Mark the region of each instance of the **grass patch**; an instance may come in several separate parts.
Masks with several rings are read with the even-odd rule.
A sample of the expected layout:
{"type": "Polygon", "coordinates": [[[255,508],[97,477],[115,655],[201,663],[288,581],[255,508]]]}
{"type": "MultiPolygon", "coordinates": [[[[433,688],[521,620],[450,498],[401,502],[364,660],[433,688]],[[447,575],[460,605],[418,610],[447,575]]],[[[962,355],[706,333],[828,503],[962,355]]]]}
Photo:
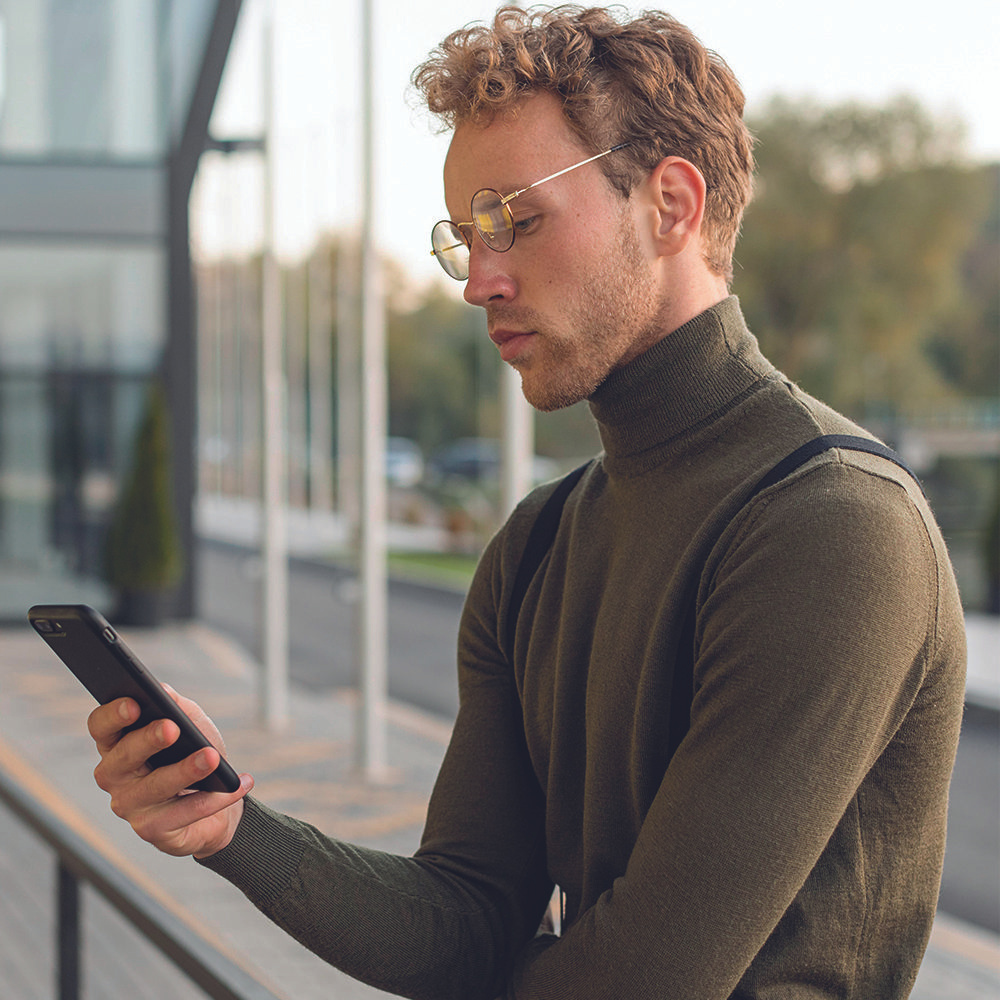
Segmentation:
{"type": "Polygon", "coordinates": [[[472,579],[478,560],[477,556],[455,553],[427,552],[392,552],[389,557],[390,572],[412,580],[423,581],[450,586],[463,590],[467,589],[472,579]]]}

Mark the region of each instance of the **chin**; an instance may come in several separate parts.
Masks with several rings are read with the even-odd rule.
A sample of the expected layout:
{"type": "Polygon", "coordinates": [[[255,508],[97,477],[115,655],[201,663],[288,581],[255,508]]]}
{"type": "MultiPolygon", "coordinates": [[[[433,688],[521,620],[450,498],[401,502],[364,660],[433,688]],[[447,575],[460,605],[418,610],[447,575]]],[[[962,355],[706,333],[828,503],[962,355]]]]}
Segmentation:
{"type": "Polygon", "coordinates": [[[552,412],[572,406],[588,398],[596,390],[598,383],[593,385],[578,383],[561,385],[545,378],[529,379],[522,373],[522,392],[529,405],[541,412],[552,412]]]}

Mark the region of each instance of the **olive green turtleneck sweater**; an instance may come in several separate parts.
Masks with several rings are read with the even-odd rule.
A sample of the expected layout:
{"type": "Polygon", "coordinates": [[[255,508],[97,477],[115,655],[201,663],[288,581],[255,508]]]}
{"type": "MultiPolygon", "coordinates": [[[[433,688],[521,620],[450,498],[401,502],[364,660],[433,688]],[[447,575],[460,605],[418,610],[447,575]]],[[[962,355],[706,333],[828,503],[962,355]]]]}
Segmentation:
{"type": "Polygon", "coordinates": [[[933,918],[943,856],[948,783],[957,743],[964,688],[964,633],[958,596],[943,542],[919,489],[906,473],[881,458],[842,450],[824,453],[743,507],[747,489],[795,447],[822,433],[858,433],[858,428],[782,379],[760,354],[732,297],[688,323],[605,381],[590,402],[606,450],[569,497],[554,544],[526,596],[512,651],[505,648],[506,606],[527,533],[551,486],[526,498],[485,552],[467,600],[459,635],[460,712],[430,806],[423,843],[412,860],[347,845],[251,801],[232,845],[205,863],[236,883],[260,908],[324,958],[374,985],[412,997],[723,1000],[727,998],[905,998],[910,991],[933,918]],[[691,727],[667,768],[671,685],[685,597],[694,586],[698,595],[691,727]],[[533,937],[554,883],[566,893],[565,933],[533,937]]]}

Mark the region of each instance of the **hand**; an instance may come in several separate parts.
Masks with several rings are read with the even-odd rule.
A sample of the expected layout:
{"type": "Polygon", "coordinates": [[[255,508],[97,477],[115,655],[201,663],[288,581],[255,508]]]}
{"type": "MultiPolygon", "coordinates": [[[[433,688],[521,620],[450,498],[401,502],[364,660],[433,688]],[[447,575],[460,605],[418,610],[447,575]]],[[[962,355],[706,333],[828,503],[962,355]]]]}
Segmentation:
{"type": "Polygon", "coordinates": [[[213,771],[224,753],[224,743],[214,724],[197,704],[166,687],[173,698],[214,746],[205,748],[176,763],[150,770],[146,759],[175,742],[180,734],[176,724],[164,718],[127,734],[122,731],[139,719],[139,705],[127,697],[97,708],[88,718],[88,727],[102,758],[94,773],[97,785],[111,795],[111,810],[128,822],[139,836],[166,854],[204,858],[228,845],[243,814],[243,798],[254,785],[251,775],[241,775],[241,787],[234,793],[189,791],[189,787],[213,771]]]}

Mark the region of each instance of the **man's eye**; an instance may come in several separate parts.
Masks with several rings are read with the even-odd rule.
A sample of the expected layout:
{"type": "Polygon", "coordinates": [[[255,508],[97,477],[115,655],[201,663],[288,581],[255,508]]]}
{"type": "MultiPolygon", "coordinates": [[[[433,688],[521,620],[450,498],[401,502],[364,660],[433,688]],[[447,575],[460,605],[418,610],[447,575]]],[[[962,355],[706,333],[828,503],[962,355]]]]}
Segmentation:
{"type": "Polygon", "coordinates": [[[537,223],[539,216],[533,215],[515,219],[513,223],[515,231],[520,234],[531,232],[537,223]]]}

